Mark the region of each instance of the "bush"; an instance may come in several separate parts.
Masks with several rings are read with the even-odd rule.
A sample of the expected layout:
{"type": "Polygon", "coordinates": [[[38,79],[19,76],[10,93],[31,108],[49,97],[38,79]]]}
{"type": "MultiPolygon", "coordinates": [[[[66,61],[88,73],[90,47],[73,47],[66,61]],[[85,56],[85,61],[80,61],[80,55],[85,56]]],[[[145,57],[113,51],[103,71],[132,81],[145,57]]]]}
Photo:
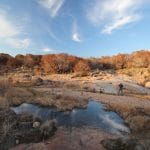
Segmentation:
{"type": "Polygon", "coordinates": [[[58,54],[40,55],[36,55],[28,54],[24,56],[25,55],[17,55],[15,58],[7,54],[0,54],[0,73],[4,73],[24,68],[28,71],[34,69],[37,75],[38,74],[43,73],[43,72],[48,74],[57,73],[62,73],[83,72],[88,72],[92,70],[109,69],[114,69],[135,68],[142,68],[140,67],[146,68],[150,67],[150,51],[143,50],[141,51],[137,51],[129,55],[130,54],[119,54],[111,57],[109,56],[98,58],[93,58],[85,59],[70,55],[62,53],[63,54],[58,54]]]}
{"type": "Polygon", "coordinates": [[[8,60],[13,57],[7,54],[0,53],[0,65],[6,65],[8,60]]]}
{"type": "Polygon", "coordinates": [[[87,72],[91,71],[91,69],[88,61],[81,59],[83,60],[80,60],[76,63],[74,68],[74,72],[87,72]]]}
{"type": "Polygon", "coordinates": [[[56,55],[52,54],[50,55],[46,55],[42,56],[41,62],[41,66],[45,72],[46,73],[68,73],[72,72],[75,65],[79,58],[72,56],[70,56],[66,54],[60,54],[56,55]]]}

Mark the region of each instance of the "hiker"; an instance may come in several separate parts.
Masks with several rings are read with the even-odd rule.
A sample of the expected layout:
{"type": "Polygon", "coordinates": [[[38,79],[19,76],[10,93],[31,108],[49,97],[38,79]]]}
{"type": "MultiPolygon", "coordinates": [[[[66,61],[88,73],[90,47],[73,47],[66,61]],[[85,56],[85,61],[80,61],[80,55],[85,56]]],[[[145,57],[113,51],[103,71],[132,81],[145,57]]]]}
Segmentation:
{"type": "Polygon", "coordinates": [[[123,84],[121,83],[117,86],[119,87],[118,91],[118,95],[123,95],[123,84]]]}
{"type": "Polygon", "coordinates": [[[99,94],[104,93],[104,89],[102,88],[101,87],[99,92],[101,93],[99,94]]]}

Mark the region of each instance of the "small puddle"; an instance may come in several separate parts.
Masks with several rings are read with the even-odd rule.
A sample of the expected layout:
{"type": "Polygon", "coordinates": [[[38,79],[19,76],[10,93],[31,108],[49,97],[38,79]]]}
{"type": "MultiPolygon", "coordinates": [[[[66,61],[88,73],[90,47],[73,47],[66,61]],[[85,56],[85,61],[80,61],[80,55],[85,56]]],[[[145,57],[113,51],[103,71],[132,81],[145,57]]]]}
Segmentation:
{"type": "Polygon", "coordinates": [[[125,125],[124,121],[117,113],[110,111],[106,111],[104,106],[100,103],[94,101],[90,101],[88,104],[87,108],[81,109],[74,109],[71,111],[64,112],[60,111],[57,110],[57,108],[45,107],[43,107],[36,105],[24,103],[16,107],[12,107],[12,111],[13,110],[18,114],[24,113],[28,113],[34,115],[34,117],[38,117],[42,120],[44,121],[54,119],[58,120],[57,121],[58,126],[73,127],[79,127],[86,126],[90,127],[104,130],[106,132],[112,133],[114,134],[125,135],[129,133],[131,133],[130,132],[129,128],[125,125]]]}

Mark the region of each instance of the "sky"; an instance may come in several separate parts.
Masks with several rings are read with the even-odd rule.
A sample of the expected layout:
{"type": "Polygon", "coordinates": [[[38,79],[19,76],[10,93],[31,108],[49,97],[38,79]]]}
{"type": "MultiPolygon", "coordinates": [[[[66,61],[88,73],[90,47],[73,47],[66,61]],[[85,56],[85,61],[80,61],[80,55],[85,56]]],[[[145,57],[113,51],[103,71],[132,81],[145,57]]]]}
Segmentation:
{"type": "Polygon", "coordinates": [[[0,53],[8,53],[14,56],[18,54],[41,54],[66,53],[82,57],[98,57],[115,55],[119,53],[131,53],[138,50],[145,49],[150,49],[150,0],[0,0],[0,53]]]}

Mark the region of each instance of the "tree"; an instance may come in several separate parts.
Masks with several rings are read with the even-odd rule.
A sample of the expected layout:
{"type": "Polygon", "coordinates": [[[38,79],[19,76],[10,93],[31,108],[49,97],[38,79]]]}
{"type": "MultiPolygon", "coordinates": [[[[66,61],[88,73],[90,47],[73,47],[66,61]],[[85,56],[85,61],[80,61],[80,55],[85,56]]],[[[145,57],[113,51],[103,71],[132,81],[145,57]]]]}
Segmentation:
{"type": "Polygon", "coordinates": [[[7,61],[12,58],[13,58],[13,57],[7,54],[1,53],[0,54],[0,65],[7,65],[7,61]]]}
{"type": "Polygon", "coordinates": [[[112,57],[112,61],[113,67],[114,65],[116,69],[124,69],[126,66],[127,61],[128,62],[129,55],[125,54],[119,54],[117,55],[112,57]]]}
{"type": "Polygon", "coordinates": [[[103,69],[103,64],[98,60],[100,59],[92,57],[88,59],[90,66],[91,69],[94,70],[99,69],[103,69]]]}
{"type": "Polygon", "coordinates": [[[87,72],[91,71],[91,69],[88,61],[82,59],[80,60],[76,63],[74,68],[74,72],[87,72]]]}
{"type": "Polygon", "coordinates": [[[138,51],[133,53],[131,56],[130,62],[131,61],[132,62],[131,65],[133,67],[145,67],[145,68],[149,66],[150,64],[150,51],[141,50],[143,51],[138,51]]]}
{"type": "Polygon", "coordinates": [[[42,56],[41,61],[41,66],[45,72],[46,73],[58,73],[57,70],[58,72],[58,67],[56,59],[56,55],[52,54],[53,55],[46,55],[42,56]]]}
{"type": "Polygon", "coordinates": [[[99,62],[103,65],[103,69],[114,69],[114,66],[112,61],[112,57],[106,56],[104,56],[100,58],[99,62]]]}
{"type": "Polygon", "coordinates": [[[28,55],[24,56],[24,65],[29,68],[32,68],[40,64],[41,60],[41,55],[37,55],[27,54],[28,55]]]}
{"type": "Polygon", "coordinates": [[[18,60],[14,58],[10,58],[7,62],[7,66],[13,68],[17,68],[21,66],[20,60],[19,62],[18,60]]]}

